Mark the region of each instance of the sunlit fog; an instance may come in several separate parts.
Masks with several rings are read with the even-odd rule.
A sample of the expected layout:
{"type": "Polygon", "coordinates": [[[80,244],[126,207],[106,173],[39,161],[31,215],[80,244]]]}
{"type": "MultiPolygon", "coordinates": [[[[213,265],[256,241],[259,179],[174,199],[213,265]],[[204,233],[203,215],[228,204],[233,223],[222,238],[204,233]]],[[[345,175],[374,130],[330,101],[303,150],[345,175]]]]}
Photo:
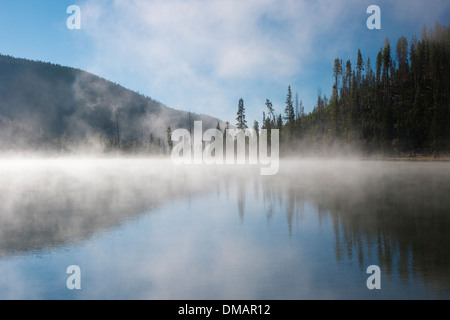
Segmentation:
{"type": "MultiPolygon", "coordinates": [[[[354,0],[325,1],[293,0],[175,0],[20,1],[2,0],[0,19],[0,300],[111,300],[128,299],[156,300],[154,313],[172,315],[231,315],[241,310],[220,313],[229,300],[271,305],[271,300],[346,299],[450,299],[450,0],[379,0],[375,4],[354,0]],[[223,306],[211,313],[212,305],[189,309],[184,300],[224,300],[223,306]],[[174,300],[179,309],[162,308],[161,300],[174,300]]],[[[284,304],[270,315],[280,319],[284,304]]]]}
{"type": "Polygon", "coordinates": [[[22,158],[0,160],[1,195],[0,228],[0,297],[5,298],[129,298],[150,299],[216,298],[220,299],[389,298],[448,298],[450,286],[448,232],[450,225],[449,206],[450,171],[448,163],[388,162],[348,160],[281,160],[279,174],[272,176],[260,176],[258,166],[175,165],[169,159],[79,158],[22,158]],[[65,287],[65,268],[73,263],[83,269],[82,290],[74,293],[65,287]],[[383,291],[373,293],[366,288],[366,268],[374,263],[382,269],[383,291]]]}

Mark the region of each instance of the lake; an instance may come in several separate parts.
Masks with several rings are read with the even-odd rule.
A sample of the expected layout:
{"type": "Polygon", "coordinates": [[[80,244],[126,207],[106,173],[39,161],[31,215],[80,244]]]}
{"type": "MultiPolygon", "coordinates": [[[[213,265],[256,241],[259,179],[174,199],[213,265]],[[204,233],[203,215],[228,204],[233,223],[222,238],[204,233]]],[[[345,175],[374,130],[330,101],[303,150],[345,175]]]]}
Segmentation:
{"type": "Polygon", "coordinates": [[[281,160],[279,174],[272,176],[261,176],[257,166],[177,166],[166,160],[148,159],[6,159],[0,161],[0,299],[308,299],[450,299],[450,162],[422,162],[335,160],[281,160]],[[67,266],[79,265],[81,290],[68,290],[67,266]],[[366,272],[370,265],[379,265],[381,289],[369,290],[365,282],[371,274],[366,272]]]}

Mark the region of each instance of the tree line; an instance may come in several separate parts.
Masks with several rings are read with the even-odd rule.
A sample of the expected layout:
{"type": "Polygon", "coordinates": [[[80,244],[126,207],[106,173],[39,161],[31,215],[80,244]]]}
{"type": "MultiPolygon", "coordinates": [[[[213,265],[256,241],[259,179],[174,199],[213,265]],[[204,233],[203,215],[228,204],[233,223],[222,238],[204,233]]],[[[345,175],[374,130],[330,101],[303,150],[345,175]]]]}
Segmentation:
{"type": "MultiPolygon", "coordinates": [[[[325,95],[319,94],[313,110],[306,114],[297,93],[294,98],[290,85],[287,93],[284,112],[277,114],[270,100],[266,99],[262,120],[261,129],[279,129],[282,151],[299,153],[310,150],[324,153],[344,147],[350,147],[368,154],[401,155],[431,154],[438,155],[450,152],[450,109],[449,105],[450,79],[450,28],[436,23],[435,27],[428,30],[424,25],[420,41],[414,35],[409,42],[403,35],[396,42],[395,49],[391,48],[390,40],[386,37],[384,45],[379,51],[374,62],[368,56],[365,60],[359,48],[356,57],[356,63],[353,67],[351,60],[344,61],[338,58],[334,60],[333,75],[333,86],[330,98],[325,95]]],[[[245,121],[245,109],[241,98],[236,120],[238,128],[248,128],[245,121]]],[[[255,120],[252,129],[259,130],[259,122],[255,120]]]]}

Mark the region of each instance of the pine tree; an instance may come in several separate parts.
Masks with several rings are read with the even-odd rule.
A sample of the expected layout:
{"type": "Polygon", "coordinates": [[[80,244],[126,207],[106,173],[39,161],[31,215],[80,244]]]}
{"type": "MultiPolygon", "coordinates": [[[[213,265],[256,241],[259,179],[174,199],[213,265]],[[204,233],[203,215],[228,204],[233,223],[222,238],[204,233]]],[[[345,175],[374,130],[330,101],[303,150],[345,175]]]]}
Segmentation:
{"type": "Polygon", "coordinates": [[[408,70],[408,44],[407,39],[403,36],[402,36],[398,39],[396,47],[396,52],[398,64],[398,68],[400,73],[401,78],[405,77],[406,73],[408,70]]]}
{"type": "Polygon", "coordinates": [[[295,119],[295,115],[292,98],[292,94],[290,84],[288,87],[288,91],[286,99],[285,115],[285,119],[290,126],[294,123],[295,119]]]}
{"type": "Polygon", "coordinates": [[[254,120],[253,129],[255,132],[257,136],[258,138],[259,136],[259,122],[256,120],[254,120]]]}
{"type": "Polygon", "coordinates": [[[282,117],[280,113],[277,118],[276,124],[275,128],[276,126],[276,129],[282,130],[283,124],[282,117]]]}
{"type": "Polygon", "coordinates": [[[383,56],[382,49],[379,50],[376,60],[376,83],[379,84],[381,83],[381,71],[383,60],[383,56]]]}
{"type": "Polygon", "coordinates": [[[263,116],[262,125],[262,129],[267,129],[266,124],[266,115],[264,110],[263,112],[263,116]]]}
{"type": "Polygon", "coordinates": [[[171,152],[173,147],[172,135],[172,131],[170,126],[169,125],[166,131],[167,133],[167,143],[169,150],[169,152],[171,152]]]}
{"type": "Polygon", "coordinates": [[[336,58],[334,62],[333,75],[335,82],[333,89],[333,94],[336,101],[337,102],[339,97],[339,93],[338,95],[339,89],[339,81],[343,71],[342,66],[342,60],[336,58]]]}
{"type": "Polygon", "coordinates": [[[259,130],[260,130],[259,128],[259,124],[257,120],[254,120],[253,126],[254,134],[256,134],[256,137],[257,141],[256,139],[257,145],[256,144],[257,151],[257,155],[259,155],[259,130]]]}
{"type": "Polygon", "coordinates": [[[266,103],[267,113],[268,111],[267,115],[270,122],[271,121],[273,125],[275,122],[275,112],[273,108],[272,101],[271,103],[269,99],[266,99],[266,103]]]}
{"type": "Polygon", "coordinates": [[[389,82],[389,72],[391,65],[391,53],[389,40],[387,37],[385,40],[385,46],[382,54],[383,64],[383,71],[382,80],[384,87],[385,91],[387,87],[389,82]]]}
{"type": "Polygon", "coordinates": [[[362,72],[364,69],[364,64],[361,52],[358,48],[357,60],[356,69],[356,83],[359,87],[361,85],[362,77],[362,72]]]}
{"type": "Polygon", "coordinates": [[[228,131],[230,128],[230,124],[227,120],[225,123],[225,127],[223,133],[223,140],[224,146],[223,144],[224,159],[227,152],[227,140],[230,139],[228,131]]]}
{"type": "Polygon", "coordinates": [[[244,130],[248,128],[246,119],[245,118],[245,113],[244,100],[241,98],[239,101],[237,115],[236,121],[237,119],[237,123],[236,125],[238,129],[244,129],[244,130]]]}
{"type": "Polygon", "coordinates": [[[373,71],[372,69],[370,56],[369,58],[368,56],[365,68],[366,77],[366,81],[368,86],[373,85],[374,79],[373,71]]]}
{"type": "Polygon", "coordinates": [[[349,94],[350,90],[351,82],[352,70],[351,61],[349,60],[346,61],[345,69],[345,73],[343,79],[343,84],[344,96],[349,94]]]}
{"type": "Polygon", "coordinates": [[[152,153],[154,151],[154,147],[155,143],[154,138],[152,133],[150,133],[148,141],[148,147],[147,145],[148,152],[152,153]]]}

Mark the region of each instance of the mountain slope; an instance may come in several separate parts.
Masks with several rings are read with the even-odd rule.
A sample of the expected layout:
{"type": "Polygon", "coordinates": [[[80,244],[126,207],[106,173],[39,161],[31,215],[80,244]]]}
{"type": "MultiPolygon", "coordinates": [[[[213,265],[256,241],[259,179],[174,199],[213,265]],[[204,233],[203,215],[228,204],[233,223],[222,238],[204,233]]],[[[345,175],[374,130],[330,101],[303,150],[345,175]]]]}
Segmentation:
{"type": "Polygon", "coordinates": [[[38,148],[43,145],[58,145],[62,137],[78,141],[94,138],[100,135],[112,140],[118,136],[125,141],[132,139],[145,144],[151,134],[156,139],[166,140],[166,129],[169,125],[173,128],[190,128],[189,121],[202,120],[205,128],[212,128],[216,126],[218,119],[205,115],[191,114],[169,108],[161,103],[94,75],[80,70],[48,63],[38,62],[0,55],[0,149],[11,149],[38,148]]]}

